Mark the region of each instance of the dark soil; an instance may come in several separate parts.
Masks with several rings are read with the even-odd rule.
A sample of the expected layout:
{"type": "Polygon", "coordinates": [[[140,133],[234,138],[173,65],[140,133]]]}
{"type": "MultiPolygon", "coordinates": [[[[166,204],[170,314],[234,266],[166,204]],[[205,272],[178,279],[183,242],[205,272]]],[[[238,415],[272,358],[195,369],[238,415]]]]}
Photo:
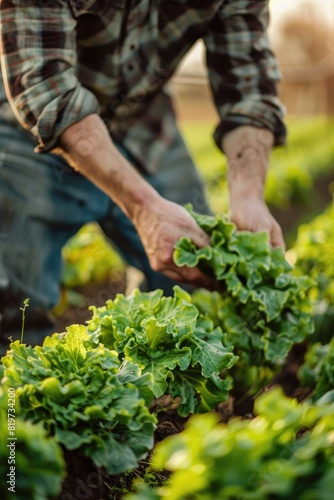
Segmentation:
{"type": "Polygon", "coordinates": [[[56,319],[56,324],[55,329],[58,333],[66,331],[66,327],[67,327],[73,324],[85,324],[86,321],[90,320],[92,316],[92,312],[88,307],[93,305],[99,307],[105,305],[106,301],[110,299],[113,300],[118,293],[124,293],[126,288],[126,279],[125,274],[119,276],[119,280],[112,279],[108,279],[100,283],[93,284],[89,284],[76,288],[75,291],[81,295],[82,300],[82,304],[78,306],[69,305],[67,309],[56,319]]]}

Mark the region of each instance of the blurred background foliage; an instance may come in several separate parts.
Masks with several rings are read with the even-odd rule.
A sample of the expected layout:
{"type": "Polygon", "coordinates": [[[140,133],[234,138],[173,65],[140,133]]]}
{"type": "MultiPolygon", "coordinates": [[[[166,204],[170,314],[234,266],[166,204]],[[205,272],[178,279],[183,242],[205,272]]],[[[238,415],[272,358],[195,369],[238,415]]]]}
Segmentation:
{"type": "Polygon", "coordinates": [[[286,255],[288,261],[295,266],[295,270],[298,274],[310,276],[314,281],[314,285],[311,291],[311,296],[314,310],[313,313],[315,321],[315,332],[313,336],[313,341],[320,341],[327,344],[333,336],[334,330],[334,200],[325,211],[312,219],[309,223],[300,225],[295,243],[286,255]]]}
{"type": "Polygon", "coordinates": [[[75,236],[71,238],[63,249],[63,260],[62,283],[65,288],[72,288],[91,283],[95,284],[103,281],[107,278],[112,278],[126,267],[121,257],[114,247],[108,242],[97,223],[92,222],[82,227],[75,236]]]}
{"type": "MultiPolygon", "coordinates": [[[[287,119],[289,135],[288,145],[274,149],[271,159],[266,188],[266,199],[270,207],[276,207],[288,210],[294,205],[310,205],[315,181],[322,177],[334,177],[334,120],[327,117],[319,116],[303,119],[287,119]]],[[[195,162],[202,174],[205,181],[208,197],[215,212],[228,211],[228,196],[226,182],[226,159],[214,144],[212,138],[212,122],[187,122],[182,125],[183,133],[195,162]]],[[[328,194],[334,186],[328,185],[328,194]]]]}

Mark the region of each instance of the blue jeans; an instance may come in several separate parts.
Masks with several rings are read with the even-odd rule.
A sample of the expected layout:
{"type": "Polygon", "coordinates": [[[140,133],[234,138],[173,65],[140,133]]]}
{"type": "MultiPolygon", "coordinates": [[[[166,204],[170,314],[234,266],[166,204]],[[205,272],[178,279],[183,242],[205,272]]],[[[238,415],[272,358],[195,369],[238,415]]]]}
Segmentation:
{"type": "MultiPolygon", "coordinates": [[[[61,251],[67,240],[77,232],[82,225],[90,221],[97,221],[113,244],[117,247],[128,263],[142,271],[146,277],[148,290],[160,288],[170,295],[174,282],[160,273],[152,271],[140,240],[132,223],[110,199],[89,181],[69,167],[63,159],[49,153],[41,155],[34,153],[35,140],[18,125],[14,126],[0,120],[0,338],[7,343],[8,335],[18,339],[21,326],[21,307],[24,299],[29,297],[30,305],[26,312],[25,343],[40,344],[46,335],[52,332],[53,325],[48,312],[57,304],[59,297],[61,266],[61,251]]],[[[191,202],[199,212],[209,213],[201,181],[181,136],[177,134],[176,139],[165,156],[161,160],[158,171],[154,176],[144,175],[147,180],[164,197],[180,204],[191,202]]],[[[121,151],[134,164],[134,160],[120,147],[121,151]]]]}

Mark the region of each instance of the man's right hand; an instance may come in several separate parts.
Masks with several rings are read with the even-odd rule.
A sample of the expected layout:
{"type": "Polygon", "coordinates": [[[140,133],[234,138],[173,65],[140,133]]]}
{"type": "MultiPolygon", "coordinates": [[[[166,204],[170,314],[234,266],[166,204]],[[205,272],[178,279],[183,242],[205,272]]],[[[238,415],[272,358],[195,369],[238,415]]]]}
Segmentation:
{"type": "Polygon", "coordinates": [[[174,264],[173,260],[174,244],[182,237],[188,237],[196,246],[200,248],[210,245],[210,238],[196,223],[187,210],[180,206],[163,198],[158,195],[154,201],[138,209],[134,218],[134,222],[141,240],[143,244],[153,270],[161,272],[175,281],[192,284],[196,286],[202,286],[213,290],[217,285],[216,281],[199,270],[198,268],[178,267],[174,264]]]}

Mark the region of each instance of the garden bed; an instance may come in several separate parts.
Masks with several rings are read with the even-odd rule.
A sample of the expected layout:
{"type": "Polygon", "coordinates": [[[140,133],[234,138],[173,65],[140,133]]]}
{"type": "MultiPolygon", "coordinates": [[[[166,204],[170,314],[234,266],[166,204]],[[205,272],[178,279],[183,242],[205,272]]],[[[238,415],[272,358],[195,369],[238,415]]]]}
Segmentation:
{"type": "MultiPolygon", "coordinates": [[[[90,500],[122,500],[124,496],[133,490],[133,483],[136,479],[141,478],[158,487],[164,484],[170,475],[167,471],[154,472],[149,470],[150,479],[148,479],[148,466],[152,453],[150,452],[145,460],[140,461],[138,467],[132,471],[120,475],[110,476],[102,469],[96,467],[93,462],[86,457],[82,457],[75,452],[69,452],[64,448],[67,475],[62,487],[62,493],[54,500],[76,500],[81,497],[90,500]]],[[[275,386],[280,385],[286,395],[301,402],[309,395],[311,389],[299,386],[298,371],[303,363],[307,345],[303,343],[293,347],[280,373],[274,377],[270,383],[260,391],[265,392],[275,386]]],[[[183,431],[188,418],[180,417],[176,410],[176,405],[171,403],[170,397],[164,396],[153,401],[151,405],[151,411],[158,412],[158,421],[154,440],[156,444],[162,441],[169,436],[177,434],[183,431]]],[[[240,417],[245,420],[254,418],[253,410],[254,402],[254,396],[236,397],[232,394],[228,400],[218,405],[216,411],[221,422],[227,423],[232,417],[240,417]]]]}
{"type": "MultiPolygon", "coordinates": [[[[299,252],[299,272],[293,272],[281,249],[272,250],[265,233],[238,232],[225,216],[208,217],[197,214],[188,209],[197,222],[210,236],[212,245],[200,250],[184,237],[177,243],[173,259],[177,265],[198,266],[218,280],[219,291],[196,290],[192,295],[175,286],[173,297],[164,297],[160,290],[142,294],[138,289],[128,296],[120,293],[127,285],[124,277],[75,290],[97,304],[88,311],[85,303],[67,311],[66,322],[72,322],[66,333],[47,337],[42,347],[30,348],[15,341],[1,365],[0,414],[3,418],[6,401],[4,391],[14,391],[18,402],[17,429],[20,435],[20,452],[26,447],[23,456],[30,456],[29,465],[21,458],[18,500],[32,499],[151,500],[170,499],[273,500],[295,498],[306,500],[329,500],[334,486],[334,389],[334,341],[330,334],[321,345],[313,328],[314,314],[325,299],[332,300],[323,277],[318,283],[302,275],[303,263],[315,279],[320,258],[312,259],[299,252]],[[25,425],[31,426],[51,462],[48,466],[36,464],[36,444],[23,429],[25,425]],[[53,482],[46,479],[53,472],[53,482]]],[[[318,231],[316,221],[310,241],[324,245],[323,233],[318,231]]],[[[63,332],[65,324],[58,323],[58,331],[63,332]]],[[[328,221],[321,224],[333,224],[330,211],[328,221]]],[[[7,451],[3,446],[0,450],[4,457],[7,451]]]]}

